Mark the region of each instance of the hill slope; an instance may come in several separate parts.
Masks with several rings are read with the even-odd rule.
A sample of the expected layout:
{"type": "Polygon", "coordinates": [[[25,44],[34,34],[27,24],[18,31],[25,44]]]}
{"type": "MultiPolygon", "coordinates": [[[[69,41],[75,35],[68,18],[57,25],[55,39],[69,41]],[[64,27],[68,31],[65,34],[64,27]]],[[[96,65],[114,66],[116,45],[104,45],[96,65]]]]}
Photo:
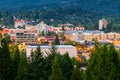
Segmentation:
{"type": "Polygon", "coordinates": [[[114,0],[116,1],[112,0],[1,0],[0,3],[0,10],[9,10],[11,11],[20,10],[18,9],[23,10],[27,10],[31,9],[31,10],[36,8],[36,7],[41,9],[42,8],[47,8],[64,7],[68,8],[66,7],[78,6],[85,10],[93,11],[98,13],[107,14],[120,14],[120,0],[114,0]]]}

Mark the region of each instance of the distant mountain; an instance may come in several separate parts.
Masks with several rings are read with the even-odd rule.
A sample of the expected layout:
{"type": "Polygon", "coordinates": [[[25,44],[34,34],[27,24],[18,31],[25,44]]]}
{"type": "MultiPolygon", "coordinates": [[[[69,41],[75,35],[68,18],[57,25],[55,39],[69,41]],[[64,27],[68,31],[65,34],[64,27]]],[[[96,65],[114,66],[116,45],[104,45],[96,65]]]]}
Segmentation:
{"type": "Polygon", "coordinates": [[[63,7],[67,7],[65,8],[75,6],[80,7],[85,10],[92,11],[96,13],[107,14],[115,14],[119,15],[120,13],[120,0],[1,0],[0,3],[0,10],[7,10],[11,11],[26,10],[31,10],[37,8],[37,9],[40,8],[38,9],[46,8],[50,8],[63,7]]]}

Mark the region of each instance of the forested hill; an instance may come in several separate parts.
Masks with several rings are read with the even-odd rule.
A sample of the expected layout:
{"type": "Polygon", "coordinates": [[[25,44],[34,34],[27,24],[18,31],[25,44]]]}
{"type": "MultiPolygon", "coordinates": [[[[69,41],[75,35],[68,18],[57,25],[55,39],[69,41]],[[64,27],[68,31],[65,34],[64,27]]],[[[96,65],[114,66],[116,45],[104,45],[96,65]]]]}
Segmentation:
{"type": "Polygon", "coordinates": [[[12,26],[13,26],[13,16],[14,16],[21,19],[26,19],[30,21],[35,22],[34,24],[36,24],[42,21],[43,21],[49,25],[56,25],[62,23],[71,23],[75,25],[81,24],[87,29],[98,29],[98,25],[99,19],[105,18],[108,22],[109,29],[111,29],[111,31],[115,31],[120,32],[119,29],[120,31],[120,0],[115,0],[117,1],[111,0],[0,0],[0,25],[4,25],[9,27],[12,26]],[[52,22],[49,20],[53,19],[53,21],[52,22]]]}
{"type": "Polygon", "coordinates": [[[0,0],[0,10],[7,10],[11,11],[24,10],[31,10],[37,8],[48,8],[61,7],[59,6],[64,7],[72,7],[74,4],[74,6],[78,6],[85,10],[93,11],[98,13],[107,14],[115,14],[119,15],[120,13],[120,0],[0,0]]]}

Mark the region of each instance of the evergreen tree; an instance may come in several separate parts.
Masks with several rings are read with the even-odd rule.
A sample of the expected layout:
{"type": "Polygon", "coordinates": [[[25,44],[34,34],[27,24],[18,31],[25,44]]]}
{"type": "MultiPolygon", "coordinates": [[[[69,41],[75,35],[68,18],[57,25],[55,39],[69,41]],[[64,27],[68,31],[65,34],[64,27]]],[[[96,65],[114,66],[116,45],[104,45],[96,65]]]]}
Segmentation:
{"type": "Polygon", "coordinates": [[[45,72],[45,77],[46,75],[45,80],[48,80],[50,75],[51,75],[51,71],[52,73],[51,69],[54,61],[55,56],[59,56],[60,58],[60,56],[57,51],[57,48],[53,45],[49,50],[49,52],[46,52],[47,56],[45,58],[45,70],[48,70],[46,71],[45,72]]]}
{"type": "Polygon", "coordinates": [[[5,38],[4,37],[1,41],[0,52],[0,76],[2,80],[13,80],[13,72],[12,74],[13,71],[12,60],[10,56],[9,49],[9,47],[8,46],[5,38]]]}
{"type": "Polygon", "coordinates": [[[65,31],[65,26],[62,26],[62,31],[65,31]]]}
{"type": "Polygon", "coordinates": [[[86,72],[86,80],[119,80],[120,78],[120,71],[119,66],[120,68],[119,63],[120,65],[118,55],[113,45],[100,45],[100,43],[98,47],[97,44],[95,50],[91,55],[91,58],[90,58],[86,72]]]}
{"type": "Polygon", "coordinates": [[[62,73],[62,72],[59,65],[57,55],[54,59],[54,64],[53,62],[51,77],[50,75],[49,80],[63,80],[62,73]]]}
{"type": "Polygon", "coordinates": [[[14,78],[16,78],[17,74],[17,72],[20,60],[20,54],[17,44],[14,48],[13,59],[13,66],[14,78]]]}
{"type": "Polygon", "coordinates": [[[53,45],[60,45],[60,43],[58,35],[56,34],[54,42],[53,40],[53,45]]]}
{"type": "Polygon", "coordinates": [[[31,76],[29,76],[29,80],[31,79],[32,80],[43,80],[44,78],[44,61],[43,54],[39,45],[38,44],[37,50],[36,48],[35,52],[32,52],[31,57],[30,66],[29,71],[31,72],[29,72],[31,76]]]}
{"type": "Polygon", "coordinates": [[[70,78],[72,74],[73,65],[72,60],[69,56],[67,52],[66,54],[63,55],[61,61],[60,60],[61,66],[60,64],[62,71],[63,77],[68,80],[70,80],[70,78]],[[62,63],[61,64],[61,62],[62,62],[62,63]]]}
{"type": "Polygon", "coordinates": [[[25,53],[21,53],[20,58],[19,66],[18,67],[17,76],[16,80],[27,80],[28,67],[27,59],[26,58],[25,53]]]}
{"type": "Polygon", "coordinates": [[[72,76],[71,76],[70,80],[84,80],[83,77],[83,71],[81,70],[80,69],[78,62],[75,63],[77,64],[75,64],[72,72],[72,76]]]}

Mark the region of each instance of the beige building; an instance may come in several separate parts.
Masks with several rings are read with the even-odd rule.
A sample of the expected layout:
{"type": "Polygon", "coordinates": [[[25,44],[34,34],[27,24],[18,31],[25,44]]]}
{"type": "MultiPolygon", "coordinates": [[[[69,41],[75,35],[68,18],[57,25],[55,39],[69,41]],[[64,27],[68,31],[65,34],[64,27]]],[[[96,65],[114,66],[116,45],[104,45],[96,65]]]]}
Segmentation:
{"type": "MultiPolygon", "coordinates": [[[[56,47],[58,52],[62,55],[66,53],[67,51],[69,55],[72,59],[72,57],[76,58],[77,56],[77,51],[75,47],[70,45],[59,45],[57,46],[56,47]]],[[[26,49],[26,53],[27,57],[30,57],[31,51],[35,51],[37,47],[38,46],[34,46],[28,45],[26,49]]],[[[51,46],[40,46],[41,48],[42,53],[43,51],[43,56],[47,56],[46,52],[49,52],[49,49],[51,49],[51,46]]]]}
{"type": "Polygon", "coordinates": [[[37,44],[38,40],[37,42],[37,31],[36,30],[32,30],[20,29],[16,29],[15,32],[15,43],[19,43],[32,44],[37,44]]]}
{"type": "Polygon", "coordinates": [[[83,38],[81,39],[89,41],[96,40],[100,41],[113,40],[120,40],[120,34],[118,33],[114,33],[110,32],[112,33],[84,33],[79,35],[81,35],[80,38],[82,35],[83,38]]]}
{"type": "Polygon", "coordinates": [[[64,35],[65,36],[67,40],[74,41],[78,40],[78,37],[79,35],[77,31],[66,31],[64,35]]]}
{"type": "Polygon", "coordinates": [[[106,21],[103,17],[103,19],[99,20],[99,30],[103,30],[102,29],[107,27],[107,19],[106,21]]]}

